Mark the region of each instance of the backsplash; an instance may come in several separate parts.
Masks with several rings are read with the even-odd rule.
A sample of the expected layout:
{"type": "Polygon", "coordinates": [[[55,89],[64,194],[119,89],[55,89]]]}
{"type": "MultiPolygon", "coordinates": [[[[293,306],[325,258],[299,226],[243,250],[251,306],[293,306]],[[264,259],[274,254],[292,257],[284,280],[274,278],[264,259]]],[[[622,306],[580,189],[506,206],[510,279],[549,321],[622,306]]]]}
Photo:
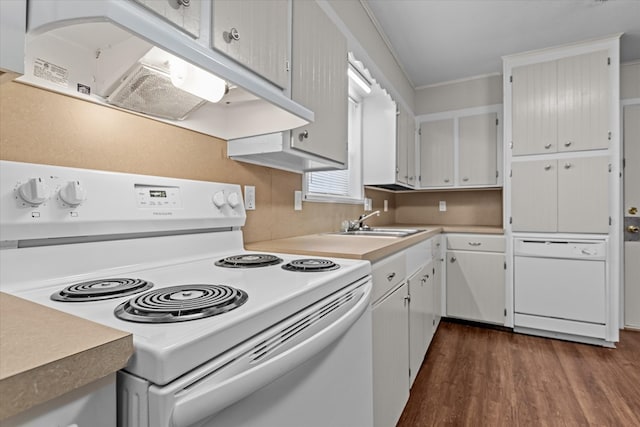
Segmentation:
{"type": "MultiPolygon", "coordinates": [[[[33,163],[200,180],[227,182],[256,187],[256,210],[248,212],[244,232],[245,242],[251,242],[338,230],[343,219],[355,219],[363,212],[362,205],[354,205],[327,203],[303,203],[303,211],[293,211],[294,190],[301,190],[302,175],[233,161],[227,158],[225,141],[125,112],[68,97],[14,82],[0,84],[0,159],[33,163]]],[[[373,209],[382,209],[384,199],[389,200],[389,211],[371,219],[370,224],[379,225],[393,223],[395,219],[395,195],[367,189],[367,196],[373,199],[373,209]]]]}

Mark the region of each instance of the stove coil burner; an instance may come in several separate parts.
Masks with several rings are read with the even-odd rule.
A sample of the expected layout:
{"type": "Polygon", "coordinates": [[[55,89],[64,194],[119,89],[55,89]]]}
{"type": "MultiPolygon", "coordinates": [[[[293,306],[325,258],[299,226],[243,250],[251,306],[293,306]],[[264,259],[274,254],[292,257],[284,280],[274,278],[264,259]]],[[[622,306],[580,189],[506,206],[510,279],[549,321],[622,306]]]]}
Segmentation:
{"type": "Polygon", "coordinates": [[[116,317],[129,321],[143,323],[170,323],[194,320],[209,317],[230,311],[244,304],[248,298],[247,293],[239,289],[224,285],[194,284],[188,284],[153,290],[134,297],[116,307],[114,311],[116,317]]]}
{"type": "Polygon", "coordinates": [[[232,268],[254,268],[275,265],[282,263],[282,259],[276,256],[268,254],[244,254],[242,255],[235,255],[224,258],[215,262],[216,267],[217,266],[232,268]]]}
{"type": "Polygon", "coordinates": [[[73,284],[50,296],[52,300],[66,302],[81,302],[96,301],[116,298],[130,295],[144,291],[153,287],[153,283],[141,279],[121,278],[109,278],[99,280],[87,281],[73,284]]]}
{"type": "Polygon", "coordinates": [[[289,271],[304,272],[314,272],[329,271],[339,269],[340,267],[339,265],[330,260],[320,259],[296,259],[282,266],[282,268],[289,271]]]}

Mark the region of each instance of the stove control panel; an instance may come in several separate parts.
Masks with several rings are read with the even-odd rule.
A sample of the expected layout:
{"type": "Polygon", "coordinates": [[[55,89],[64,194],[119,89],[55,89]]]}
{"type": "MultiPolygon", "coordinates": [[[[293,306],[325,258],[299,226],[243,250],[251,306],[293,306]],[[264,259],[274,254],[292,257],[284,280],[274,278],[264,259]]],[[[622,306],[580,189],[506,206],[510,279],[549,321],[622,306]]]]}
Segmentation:
{"type": "Polygon", "coordinates": [[[137,205],[139,208],[164,209],[171,209],[182,208],[181,194],[179,187],[161,187],[157,186],[135,185],[135,190],[137,205]]]}
{"type": "MultiPolygon", "coordinates": [[[[236,184],[222,183],[120,173],[5,161],[0,160],[0,233],[2,241],[12,242],[31,239],[67,238],[139,233],[160,233],[196,229],[226,229],[243,227],[246,217],[240,186],[236,184]]],[[[12,243],[8,243],[4,246],[11,247],[12,243]]]]}

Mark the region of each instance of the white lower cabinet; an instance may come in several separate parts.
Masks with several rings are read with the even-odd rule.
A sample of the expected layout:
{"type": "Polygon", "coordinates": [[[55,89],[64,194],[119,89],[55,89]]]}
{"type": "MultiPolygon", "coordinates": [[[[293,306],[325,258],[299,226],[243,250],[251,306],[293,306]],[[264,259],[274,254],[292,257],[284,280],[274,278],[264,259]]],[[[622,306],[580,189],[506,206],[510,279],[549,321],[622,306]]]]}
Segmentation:
{"type": "Polygon", "coordinates": [[[409,398],[409,379],[407,374],[409,369],[409,348],[407,344],[409,340],[408,323],[408,284],[404,282],[391,293],[373,306],[373,369],[374,427],[391,427],[396,425],[409,398]]]}
{"type": "Polygon", "coordinates": [[[440,298],[440,294],[434,290],[434,268],[432,258],[432,239],[417,244],[373,264],[372,316],[373,320],[373,385],[374,427],[392,427],[396,425],[408,400],[410,388],[417,375],[435,331],[435,298],[440,298]]]}
{"type": "Polygon", "coordinates": [[[434,333],[435,326],[434,313],[434,288],[433,263],[430,261],[420,270],[410,277],[408,281],[410,299],[409,300],[409,369],[410,385],[413,385],[434,333]]]}
{"type": "Polygon", "coordinates": [[[446,306],[447,316],[469,320],[503,325],[505,321],[505,267],[504,236],[458,235],[448,237],[448,243],[446,269],[446,306]]]}

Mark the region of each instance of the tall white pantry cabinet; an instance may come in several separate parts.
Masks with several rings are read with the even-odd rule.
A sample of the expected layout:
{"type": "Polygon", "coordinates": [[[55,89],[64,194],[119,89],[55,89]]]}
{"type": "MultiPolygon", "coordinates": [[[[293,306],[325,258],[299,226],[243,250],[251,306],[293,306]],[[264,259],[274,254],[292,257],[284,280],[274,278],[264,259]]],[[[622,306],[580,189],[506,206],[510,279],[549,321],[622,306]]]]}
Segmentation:
{"type": "MultiPolygon", "coordinates": [[[[615,342],[618,338],[620,296],[619,291],[621,264],[621,210],[622,160],[620,143],[619,82],[619,53],[620,33],[606,38],[503,57],[504,86],[504,164],[505,168],[504,199],[504,220],[507,245],[507,294],[517,292],[512,255],[514,237],[573,240],[598,239],[607,242],[607,273],[605,286],[606,296],[606,341],[615,342]]],[[[513,310],[509,310],[508,326],[513,326],[513,310]]],[[[513,304],[513,295],[507,295],[508,304],[513,304]]]]}

